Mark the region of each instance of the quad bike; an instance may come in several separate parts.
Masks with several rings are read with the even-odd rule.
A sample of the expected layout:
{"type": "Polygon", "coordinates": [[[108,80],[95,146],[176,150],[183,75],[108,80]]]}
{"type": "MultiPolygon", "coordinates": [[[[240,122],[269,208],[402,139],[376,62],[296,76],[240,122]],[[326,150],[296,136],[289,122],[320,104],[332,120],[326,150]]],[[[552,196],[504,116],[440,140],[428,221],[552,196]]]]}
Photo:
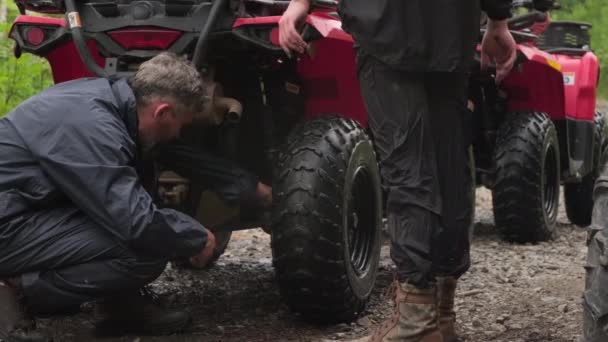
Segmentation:
{"type": "MultiPolygon", "coordinates": [[[[278,44],[277,22],[289,1],[261,0],[79,0],[16,1],[23,14],[16,19],[9,36],[16,41],[15,56],[28,52],[48,59],[56,83],[89,76],[131,76],[140,63],[165,50],[190,57],[206,79],[208,111],[216,125],[197,126],[186,133],[185,141],[231,160],[273,186],[273,206],[270,216],[273,263],[281,292],[290,308],[311,321],[349,321],[362,312],[373,288],[379,261],[383,205],[383,195],[377,160],[367,125],[367,117],[357,81],[352,38],[341,29],[334,0],[317,0],[301,32],[311,48],[297,59],[288,59],[278,44]],[[49,15],[45,16],[24,15],[27,10],[49,15]]],[[[511,76],[498,88],[487,74],[473,72],[471,84],[471,159],[477,163],[476,180],[495,191],[497,221],[507,232],[524,240],[547,239],[556,219],[551,214],[556,207],[560,179],[568,182],[573,194],[586,200],[588,178],[593,177],[594,126],[592,117],[594,98],[590,76],[597,61],[589,51],[581,56],[554,56],[533,46],[532,34],[521,33],[520,62],[511,76]],[[576,90],[585,96],[567,97],[559,65],[576,72],[576,90]]],[[[223,203],[221,196],[203,187],[200,179],[182,177],[165,164],[158,191],[163,203],[192,215],[217,234],[220,255],[234,230],[253,228],[270,223],[249,209],[223,203]]]]}
{"type": "Polygon", "coordinates": [[[269,0],[157,0],[125,1],[91,0],[19,1],[22,14],[15,21],[9,36],[16,41],[15,55],[27,52],[46,58],[50,64],[55,83],[91,76],[130,76],[139,64],[164,50],[188,56],[201,72],[206,82],[208,115],[215,124],[190,127],[183,138],[192,145],[230,160],[258,176],[262,182],[273,186],[273,207],[269,216],[226,202],[217,194],[201,185],[200,179],[186,179],[169,165],[163,165],[158,192],[163,204],[186,212],[214,231],[219,245],[217,256],[227,247],[232,231],[270,225],[273,263],[281,292],[290,307],[307,319],[315,321],[348,321],[362,312],[374,285],[379,262],[382,219],[382,195],[379,169],[372,143],[366,130],[367,120],[357,81],[352,38],[343,32],[335,13],[336,1],[318,0],[303,31],[305,38],[312,42],[309,54],[290,60],[278,45],[277,23],[288,2],[269,0]],[[46,14],[42,16],[25,15],[25,10],[46,14]]]}
{"type": "Polygon", "coordinates": [[[607,135],[603,116],[595,111],[597,86],[599,78],[599,61],[590,48],[589,23],[550,22],[548,13],[534,10],[532,1],[524,0],[515,2],[518,9],[529,9],[527,13],[512,18],[508,24],[518,45],[518,58],[515,67],[501,85],[497,86],[490,75],[479,71],[479,63],[474,68],[470,86],[470,115],[477,182],[492,190],[494,215],[497,226],[508,240],[519,242],[536,242],[551,239],[555,229],[560,197],[560,184],[564,185],[565,208],[569,219],[575,225],[588,226],[591,220],[593,186],[598,175],[607,135]]]}

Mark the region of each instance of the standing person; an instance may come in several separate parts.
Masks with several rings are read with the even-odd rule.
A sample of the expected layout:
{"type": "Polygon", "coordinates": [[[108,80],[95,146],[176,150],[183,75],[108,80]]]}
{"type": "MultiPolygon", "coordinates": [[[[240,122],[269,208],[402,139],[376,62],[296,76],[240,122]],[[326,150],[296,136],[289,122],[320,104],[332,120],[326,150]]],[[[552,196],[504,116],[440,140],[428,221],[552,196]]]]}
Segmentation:
{"type": "Polygon", "coordinates": [[[71,312],[84,302],[103,298],[97,309],[104,319],[101,326],[139,334],[165,334],[179,331],[189,323],[191,317],[184,311],[164,310],[156,306],[140,289],[157,278],[164,271],[168,259],[176,257],[189,258],[194,267],[203,267],[210,261],[215,245],[214,235],[194,219],[174,210],[158,208],[145,188],[138,168],[145,154],[155,146],[177,138],[182,127],[190,122],[202,111],[203,85],[198,71],[186,60],[169,53],[162,53],[141,65],[132,80],[82,79],[58,84],[29,99],[0,120],[0,261],[0,339],[11,341],[46,341],[46,337],[30,328],[25,313],[48,315],[71,312]]]}
{"type": "MultiPolygon", "coordinates": [[[[466,200],[468,171],[463,119],[467,105],[467,75],[472,65],[474,49],[479,33],[480,9],[485,10],[490,18],[482,44],[482,64],[494,63],[496,67],[496,80],[500,81],[508,74],[516,59],[515,43],[505,20],[510,16],[511,0],[341,0],[338,7],[343,27],[355,40],[360,87],[369,115],[369,123],[380,159],[383,180],[388,190],[388,222],[391,239],[391,256],[397,268],[395,314],[375,332],[371,341],[457,341],[455,330],[454,296],[457,280],[469,267],[469,241],[470,201],[466,200]]],[[[305,52],[306,45],[297,30],[310,9],[311,0],[293,0],[279,22],[279,42],[287,54],[305,52]]]]}

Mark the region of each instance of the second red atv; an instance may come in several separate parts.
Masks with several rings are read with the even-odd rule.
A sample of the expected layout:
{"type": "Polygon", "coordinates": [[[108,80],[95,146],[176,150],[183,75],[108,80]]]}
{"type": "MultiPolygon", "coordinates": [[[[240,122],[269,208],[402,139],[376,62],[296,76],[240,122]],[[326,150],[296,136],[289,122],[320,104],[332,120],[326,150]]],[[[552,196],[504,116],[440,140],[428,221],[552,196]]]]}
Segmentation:
{"type": "MultiPolygon", "coordinates": [[[[599,62],[590,47],[590,23],[551,22],[547,13],[530,10],[529,12],[511,19],[509,25],[518,44],[518,61],[510,74],[499,87],[492,78],[475,67],[470,90],[471,124],[478,183],[492,189],[495,224],[509,240],[521,242],[536,242],[551,239],[554,234],[560,199],[560,184],[564,184],[564,196],[567,215],[572,223],[586,227],[591,221],[593,187],[603,161],[600,160],[606,145],[606,125],[602,114],[596,111],[596,90],[599,79],[599,62]]],[[[515,1],[517,8],[533,9],[533,2],[528,0],[515,1]]]]}

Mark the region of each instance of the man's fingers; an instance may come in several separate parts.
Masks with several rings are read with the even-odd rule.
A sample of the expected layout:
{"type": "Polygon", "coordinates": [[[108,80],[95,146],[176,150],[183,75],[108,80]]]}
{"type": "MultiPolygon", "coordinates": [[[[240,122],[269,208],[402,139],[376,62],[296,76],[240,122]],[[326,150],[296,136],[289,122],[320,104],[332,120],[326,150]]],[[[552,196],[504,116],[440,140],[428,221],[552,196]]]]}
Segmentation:
{"type": "Polygon", "coordinates": [[[516,59],[516,53],[513,51],[507,60],[497,65],[497,69],[496,82],[500,82],[506,78],[508,76],[512,69],[515,63],[516,59]]]}
{"type": "Polygon", "coordinates": [[[216,242],[215,235],[211,231],[207,230],[207,241],[202,251],[198,254],[190,258],[190,262],[193,267],[198,268],[205,268],[213,256],[215,251],[216,246],[216,242]]]}
{"type": "Polygon", "coordinates": [[[289,36],[290,47],[294,50],[300,52],[298,53],[303,53],[305,50],[307,45],[299,33],[295,28],[295,26],[293,26],[289,28],[289,32],[288,36],[289,36]]]}
{"type": "Polygon", "coordinates": [[[482,51],[481,56],[481,69],[484,70],[488,68],[490,60],[489,55],[482,51]]]}
{"type": "Polygon", "coordinates": [[[290,50],[287,48],[283,48],[284,51],[288,57],[289,58],[291,59],[292,58],[292,54],[290,50]]]}
{"type": "Polygon", "coordinates": [[[497,65],[496,71],[496,75],[495,79],[496,83],[500,83],[506,76],[508,74],[508,70],[503,66],[505,65],[497,65]]]}
{"type": "Polygon", "coordinates": [[[299,53],[304,53],[306,49],[307,45],[295,28],[295,25],[289,23],[281,26],[279,34],[279,43],[281,47],[285,52],[290,59],[292,56],[292,51],[295,51],[299,53]]]}

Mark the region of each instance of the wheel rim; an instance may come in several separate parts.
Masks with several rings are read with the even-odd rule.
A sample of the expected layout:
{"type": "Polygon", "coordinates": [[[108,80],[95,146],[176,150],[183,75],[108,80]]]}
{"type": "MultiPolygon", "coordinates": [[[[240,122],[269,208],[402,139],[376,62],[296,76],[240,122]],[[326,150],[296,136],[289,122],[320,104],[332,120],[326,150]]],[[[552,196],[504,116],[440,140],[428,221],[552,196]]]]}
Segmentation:
{"type": "Polygon", "coordinates": [[[549,146],[545,157],[543,181],[543,202],[546,215],[549,221],[553,221],[556,217],[557,213],[559,190],[559,185],[557,161],[555,150],[552,146],[549,146]]]}
{"type": "Polygon", "coordinates": [[[369,269],[370,260],[372,257],[375,235],[375,227],[376,207],[373,185],[369,171],[364,167],[360,167],[355,171],[353,179],[351,195],[348,202],[348,207],[346,208],[347,218],[346,222],[347,226],[350,260],[352,267],[356,274],[360,277],[366,274],[369,269]]]}

